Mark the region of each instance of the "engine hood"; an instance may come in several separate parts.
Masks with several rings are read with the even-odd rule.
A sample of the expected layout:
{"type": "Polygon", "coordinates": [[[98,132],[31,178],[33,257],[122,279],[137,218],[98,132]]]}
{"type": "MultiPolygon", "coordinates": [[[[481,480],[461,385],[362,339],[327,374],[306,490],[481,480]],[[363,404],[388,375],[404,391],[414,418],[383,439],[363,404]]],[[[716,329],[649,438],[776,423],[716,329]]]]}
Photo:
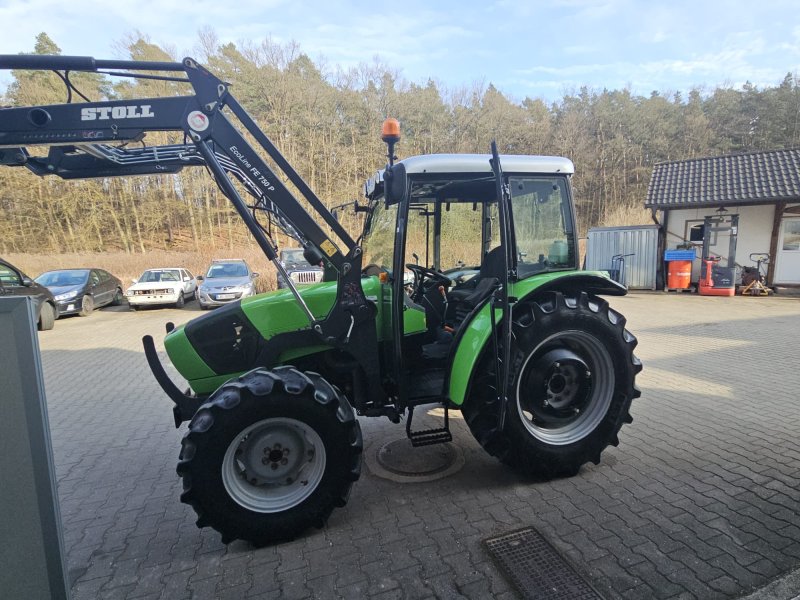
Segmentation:
{"type": "Polygon", "coordinates": [[[78,285],[52,286],[49,286],[48,288],[54,296],[72,292],[78,293],[84,290],[86,284],[80,284],[78,285]]]}
{"type": "Polygon", "coordinates": [[[175,281],[157,281],[155,282],[138,282],[132,285],[127,289],[130,291],[158,289],[168,289],[175,290],[182,289],[183,282],[175,281]]]}

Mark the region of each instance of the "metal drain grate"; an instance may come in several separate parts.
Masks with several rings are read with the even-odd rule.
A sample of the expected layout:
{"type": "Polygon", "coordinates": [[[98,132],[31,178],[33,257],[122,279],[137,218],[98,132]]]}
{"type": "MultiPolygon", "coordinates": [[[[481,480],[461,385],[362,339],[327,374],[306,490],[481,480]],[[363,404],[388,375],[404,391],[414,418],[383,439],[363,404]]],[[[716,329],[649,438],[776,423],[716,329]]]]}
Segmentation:
{"type": "Polygon", "coordinates": [[[485,544],[489,552],[510,580],[517,588],[523,598],[541,600],[603,600],[598,594],[556,551],[534,528],[527,528],[503,536],[486,540],[485,544]]]}

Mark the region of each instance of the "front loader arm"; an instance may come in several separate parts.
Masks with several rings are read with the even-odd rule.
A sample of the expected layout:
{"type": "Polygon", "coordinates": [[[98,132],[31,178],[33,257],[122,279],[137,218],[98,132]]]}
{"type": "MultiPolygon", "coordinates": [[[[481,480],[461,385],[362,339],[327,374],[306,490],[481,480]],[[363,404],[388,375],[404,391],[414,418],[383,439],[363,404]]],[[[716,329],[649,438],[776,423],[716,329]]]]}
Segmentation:
{"type": "Polygon", "coordinates": [[[0,108],[0,165],[23,166],[38,175],[55,175],[66,179],[168,173],[190,166],[206,166],[257,242],[286,282],[309,320],[309,328],[327,345],[347,349],[363,367],[371,390],[380,390],[374,307],[366,300],[360,282],[362,256],[361,249],[231,94],[228,85],[189,57],[179,63],[97,60],[87,57],[0,55],[0,69],[55,70],[68,87],[68,103],[56,105],[0,108]],[[315,260],[326,261],[338,275],[337,298],[329,314],[320,320],[313,315],[278,261],[274,243],[257,216],[262,213],[291,237],[297,239],[315,260]],[[71,71],[96,72],[109,75],[167,80],[187,84],[194,94],[170,97],[71,103],[73,88],[68,78],[71,71]],[[177,132],[184,142],[147,146],[147,135],[152,132],[177,132]],[[306,200],[301,204],[261,155],[266,154],[306,200]],[[248,205],[230,179],[236,178],[256,201],[248,205]],[[33,146],[49,146],[47,157],[33,156],[27,149],[33,146]],[[332,240],[326,229],[338,237],[339,245],[332,240]],[[163,71],[183,74],[166,76],[163,71]]]}
{"type": "MultiPolygon", "coordinates": [[[[217,178],[230,174],[240,180],[263,208],[277,217],[278,223],[288,229],[287,233],[305,245],[311,244],[340,272],[344,267],[344,257],[356,244],[228,91],[228,85],[191,59],[178,63],[153,63],[137,61],[100,61],[84,57],[0,56],[0,68],[33,69],[97,70],[101,68],[184,71],[187,79],[178,79],[193,86],[196,95],[187,96],[94,102],[0,109],[0,163],[13,166],[26,166],[38,175],[53,174],[67,178],[173,172],[184,166],[205,164],[217,178]],[[243,127],[276,162],[304,196],[316,213],[345,245],[343,251],[335,245],[223,112],[227,105],[243,127]],[[143,141],[148,132],[181,132],[192,144],[181,146],[153,146],[128,150],[127,144],[143,141]],[[36,145],[52,147],[48,160],[30,157],[25,148],[36,145]]],[[[266,254],[273,261],[271,245],[253,232],[266,254]]],[[[233,203],[238,204],[228,191],[223,190],[233,203]]]]}

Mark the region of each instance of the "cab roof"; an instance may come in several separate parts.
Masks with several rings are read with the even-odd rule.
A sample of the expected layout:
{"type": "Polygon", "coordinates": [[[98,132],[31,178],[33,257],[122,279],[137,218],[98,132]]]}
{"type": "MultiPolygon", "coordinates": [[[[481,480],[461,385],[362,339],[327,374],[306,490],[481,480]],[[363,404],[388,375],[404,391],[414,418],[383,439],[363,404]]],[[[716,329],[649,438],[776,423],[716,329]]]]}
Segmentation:
{"type": "MultiPolygon", "coordinates": [[[[399,161],[405,168],[407,174],[430,173],[493,173],[490,164],[491,154],[431,154],[415,156],[399,161]]],[[[562,157],[550,156],[520,155],[500,155],[500,161],[503,172],[507,174],[513,173],[536,174],[574,174],[574,166],[571,160],[562,157]]]]}

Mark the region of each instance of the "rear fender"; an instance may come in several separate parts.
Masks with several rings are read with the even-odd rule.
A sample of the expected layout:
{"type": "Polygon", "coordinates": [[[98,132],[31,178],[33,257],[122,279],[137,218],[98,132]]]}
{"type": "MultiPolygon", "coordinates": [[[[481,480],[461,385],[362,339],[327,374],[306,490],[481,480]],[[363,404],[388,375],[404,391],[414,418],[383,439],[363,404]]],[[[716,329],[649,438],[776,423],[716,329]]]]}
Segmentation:
{"type": "MultiPolygon", "coordinates": [[[[463,334],[456,341],[456,347],[445,387],[449,401],[458,406],[462,405],[467,395],[475,367],[490,341],[492,329],[490,307],[490,302],[486,302],[481,309],[474,312],[469,323],[462,325],[463,334]]],[[[569,294],[584,292],[595,295],[623,296],[628,292],[626,287],[610,279],[605,272],[574,271],[566,273],[549,273],[514,282],[510,286],[509,295],[520,301],[528,301],[545,292],[558,291],[569,294]]],[[[502,311],[496,308],[496,319],[498,323],[502,321],[502,311]]]]}

